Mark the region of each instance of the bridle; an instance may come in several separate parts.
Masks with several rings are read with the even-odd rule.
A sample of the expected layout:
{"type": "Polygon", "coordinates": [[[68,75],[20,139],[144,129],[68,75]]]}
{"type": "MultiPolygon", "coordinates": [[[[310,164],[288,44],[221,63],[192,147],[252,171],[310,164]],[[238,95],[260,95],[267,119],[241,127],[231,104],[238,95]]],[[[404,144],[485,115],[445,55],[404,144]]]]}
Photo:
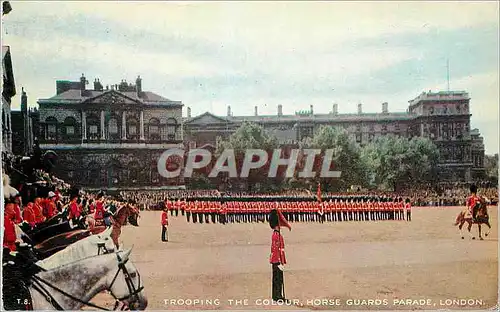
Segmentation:
{"type": "MultiPolygon", "coordinates": [[[[138,300],[138,295],[145,287],[140,285],[140,274],[137,270],[136,272],[138,279],[138,283],[137,288],[134,284],[130,275],[125,265],[130,259],[122,260],[117,253],[118,269],[107,289],[116,301],[113,311],[114,309],[115,311],[121,301],[133,299],[131,302],[138,300]],[[127,296],[119,298],[113,293],[111,289],[117,278],[121,270],[123,273],[129,292],[127,296]]],[[[68,293],[56,286],[35,275],[31,277],[33,288],[45,297],[47,301],[53,305],[58,310],[65,310],[55,299],[44,286],[45,285],[55,290],[65,296],[84,305],[103,310],[111,311],[112,310],[94,304],[89,301],[85,301],[68,293]]],[[[126,307],[124,306],[122,310],[126,307]]]]}

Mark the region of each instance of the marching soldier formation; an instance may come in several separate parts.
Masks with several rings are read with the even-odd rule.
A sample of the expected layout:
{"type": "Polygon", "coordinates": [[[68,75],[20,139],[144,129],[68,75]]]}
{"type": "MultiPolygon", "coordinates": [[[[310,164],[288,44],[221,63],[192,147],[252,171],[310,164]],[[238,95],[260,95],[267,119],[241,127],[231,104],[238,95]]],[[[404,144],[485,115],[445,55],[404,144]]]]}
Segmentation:
{"type": "Polygon", "coordinates": [[[224,197],[216,198],[212,197],[206,198],[201,197],[184,199],[167,199],[164,203],[165,208],[174,216],[180,215],[185,216],[188,223],[217,223],[221,224],[232,223],[260,223],[269,222],[269,212],[274,209],[279,210],[289,222],[333,222],[356,221],[411,220],[411,205],[409,200],[404,200],[400,197],[393,198],[381,196],[345,196],[329,197],[319,200],[313,197],[292,197],[268,196],[264,197],[254,196],[252,197],[224,197]]]}

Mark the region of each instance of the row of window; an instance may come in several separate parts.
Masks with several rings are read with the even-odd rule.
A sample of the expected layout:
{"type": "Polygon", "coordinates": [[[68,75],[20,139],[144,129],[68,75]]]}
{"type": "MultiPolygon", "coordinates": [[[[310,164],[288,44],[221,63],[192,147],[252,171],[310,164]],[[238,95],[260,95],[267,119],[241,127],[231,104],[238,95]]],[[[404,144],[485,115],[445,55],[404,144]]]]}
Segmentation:
{"type": "MultiPolygon", "coordinates": [[[[175,139],[178,128],[177,124],[172,123],[167,125],[151,124],[145,127],[146,133],[144,135],[150,139],[160,139],[163,137],[171,140],[175,139]]],[[[51,140],[56,140],[58,131],[59,127],[65,137],[74,137],[78,136],[77,130],[80,130],[80,125],[67,125],[59,126],[56,124],[46,124],[46,139],[51,140]]],[[[112,139],[120,139],[121,131],[116,120],[110,120],[110,121],[106,130],[105,137],[112,139]]],[[[101,135],[100,124],[87,124],[87,139],[99,139],[101,135]]],[[[136,137],[141,133],[137,124],[132,123],[127,125],[126,133],[128,138],[132,139],[136,137]]]]}

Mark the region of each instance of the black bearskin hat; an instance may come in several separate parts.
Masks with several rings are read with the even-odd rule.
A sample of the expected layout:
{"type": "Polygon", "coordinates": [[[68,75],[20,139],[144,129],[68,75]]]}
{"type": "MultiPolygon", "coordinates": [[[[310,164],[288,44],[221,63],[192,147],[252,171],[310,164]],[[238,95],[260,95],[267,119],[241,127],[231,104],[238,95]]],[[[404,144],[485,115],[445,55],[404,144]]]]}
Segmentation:
{"type": "Polygon", "coordinates": [[[270,211],[269,220],[269,224],[272,229],[279,225],[279,217],[276,209],[274,209],[270,211]]]}
{"type": "Polygon", "coordinates": [[[77,188],[72,188],[70,191],[70,200],[74,199],[75,197],[79,197],[80,194],[80,190],[77,188]]]}
{"type": "Polygon", "coordinates": [[[477,186],[475,184],[471,184],[470,187],[470,192],[473,193],[477,193],[477,186]]]}

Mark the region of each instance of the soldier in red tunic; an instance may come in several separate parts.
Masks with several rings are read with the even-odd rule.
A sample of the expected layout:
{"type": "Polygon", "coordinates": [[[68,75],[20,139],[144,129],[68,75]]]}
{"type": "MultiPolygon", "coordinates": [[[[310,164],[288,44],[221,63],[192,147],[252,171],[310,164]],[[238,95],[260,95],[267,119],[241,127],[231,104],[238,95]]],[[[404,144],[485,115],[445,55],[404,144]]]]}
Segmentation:
{"type": "Polygon", "coordinates": [[[22,220],[20,216],[19,207],[15,202],[15,200],[12,196],[11,198],[5,198],[4,221],[4,229],[3,242],[3,246],[8,248],[12,251],[16,251],[16,247],[15,243],[17,238],[15,229],[15,225],[22,222],[22,220]]]}
{"type": "Polygon", "coordinates": [[[101,192],[97,195],[97,199],[94,206],[95,207],[94,212],[94,218],[96,222],[96,225],[100,225],[104,224],[104,215],[105,211],[104,204],[102,197],[103,197],[103,193],[101,192]]]}
{"type": "Polygon", "coordinates": [[[407,221],[411,221],[411,203],[409,198],[407,198],[406,201],[405,205],[406,215],[406,219],[407,221]]]}
{"type": "Polygon", "coordinates": [[[281,300],[285,300],[284,294],[283,275],[283,267],[286,263],[286,260],[284,248],[284,240],[280,230],[281,225],[291,229],[290,225],[279,210],[274,209],[270,211],[269,222],[271,229],[273,229],[271,249],[270,260],[269,260],[272,266],[272,299],[276,301],[281,300]]]}
{"type": "Polygon", "coordinates": [[[468,209],[468,211],[472,217],[472,219],[475,223],[476,217],[477,205],[480,204],[480,200],[478,196],[477,195],[477,186],[473,184],[470,187],[470,191],[471,195],[467,198],[466,203],[466,205],[468,209]]]}
{"type": "Polygon", "coordinates": [[[75,192],[74,191],[72,195],[71,193],[71,202],[70,200],[68,219],[72,221],[73,227],[79,222],[79,219],[81,215],[81,207],[78,203],[79,193],[75,192]]]}
{"type": "Polygon", "coordinates": [[[168,222],[168,217],[167,208],[164,208],[161,215],[161,219],[162,231],[161,238],[162,242],[168,242],[168,233],[167,228],[169,223],[168,222]]]}
{"type": "Polygon", "coordinates": [[[43,208],[42,206],[43,202],[42,198],[38,197],[34,199],[36,200],[35,201],[33,206],[33,210],[35,214],[35,220],[36,224],[44,222],[46,219],[44,215],[43,214],[43,208]]]}
{"type": "Polygon", "coordinates": [[[56,215],[58,211],[57,212],[56,199],[56,195],[54,192],[51,191],[48,193],[48,197],[46,201],[45,200],[44,210],[44,214],[47,219],[49,219],[56,215]]]}
{"type": "Polygon", "coordinates": [[[36,222],[35,214],[33,210],[33,203],[31,202],[29,202],[23,211],[22,216],[23,214],[23,220],[30,225],[31,229],[32,228],[35,226],[36,222]]]}

